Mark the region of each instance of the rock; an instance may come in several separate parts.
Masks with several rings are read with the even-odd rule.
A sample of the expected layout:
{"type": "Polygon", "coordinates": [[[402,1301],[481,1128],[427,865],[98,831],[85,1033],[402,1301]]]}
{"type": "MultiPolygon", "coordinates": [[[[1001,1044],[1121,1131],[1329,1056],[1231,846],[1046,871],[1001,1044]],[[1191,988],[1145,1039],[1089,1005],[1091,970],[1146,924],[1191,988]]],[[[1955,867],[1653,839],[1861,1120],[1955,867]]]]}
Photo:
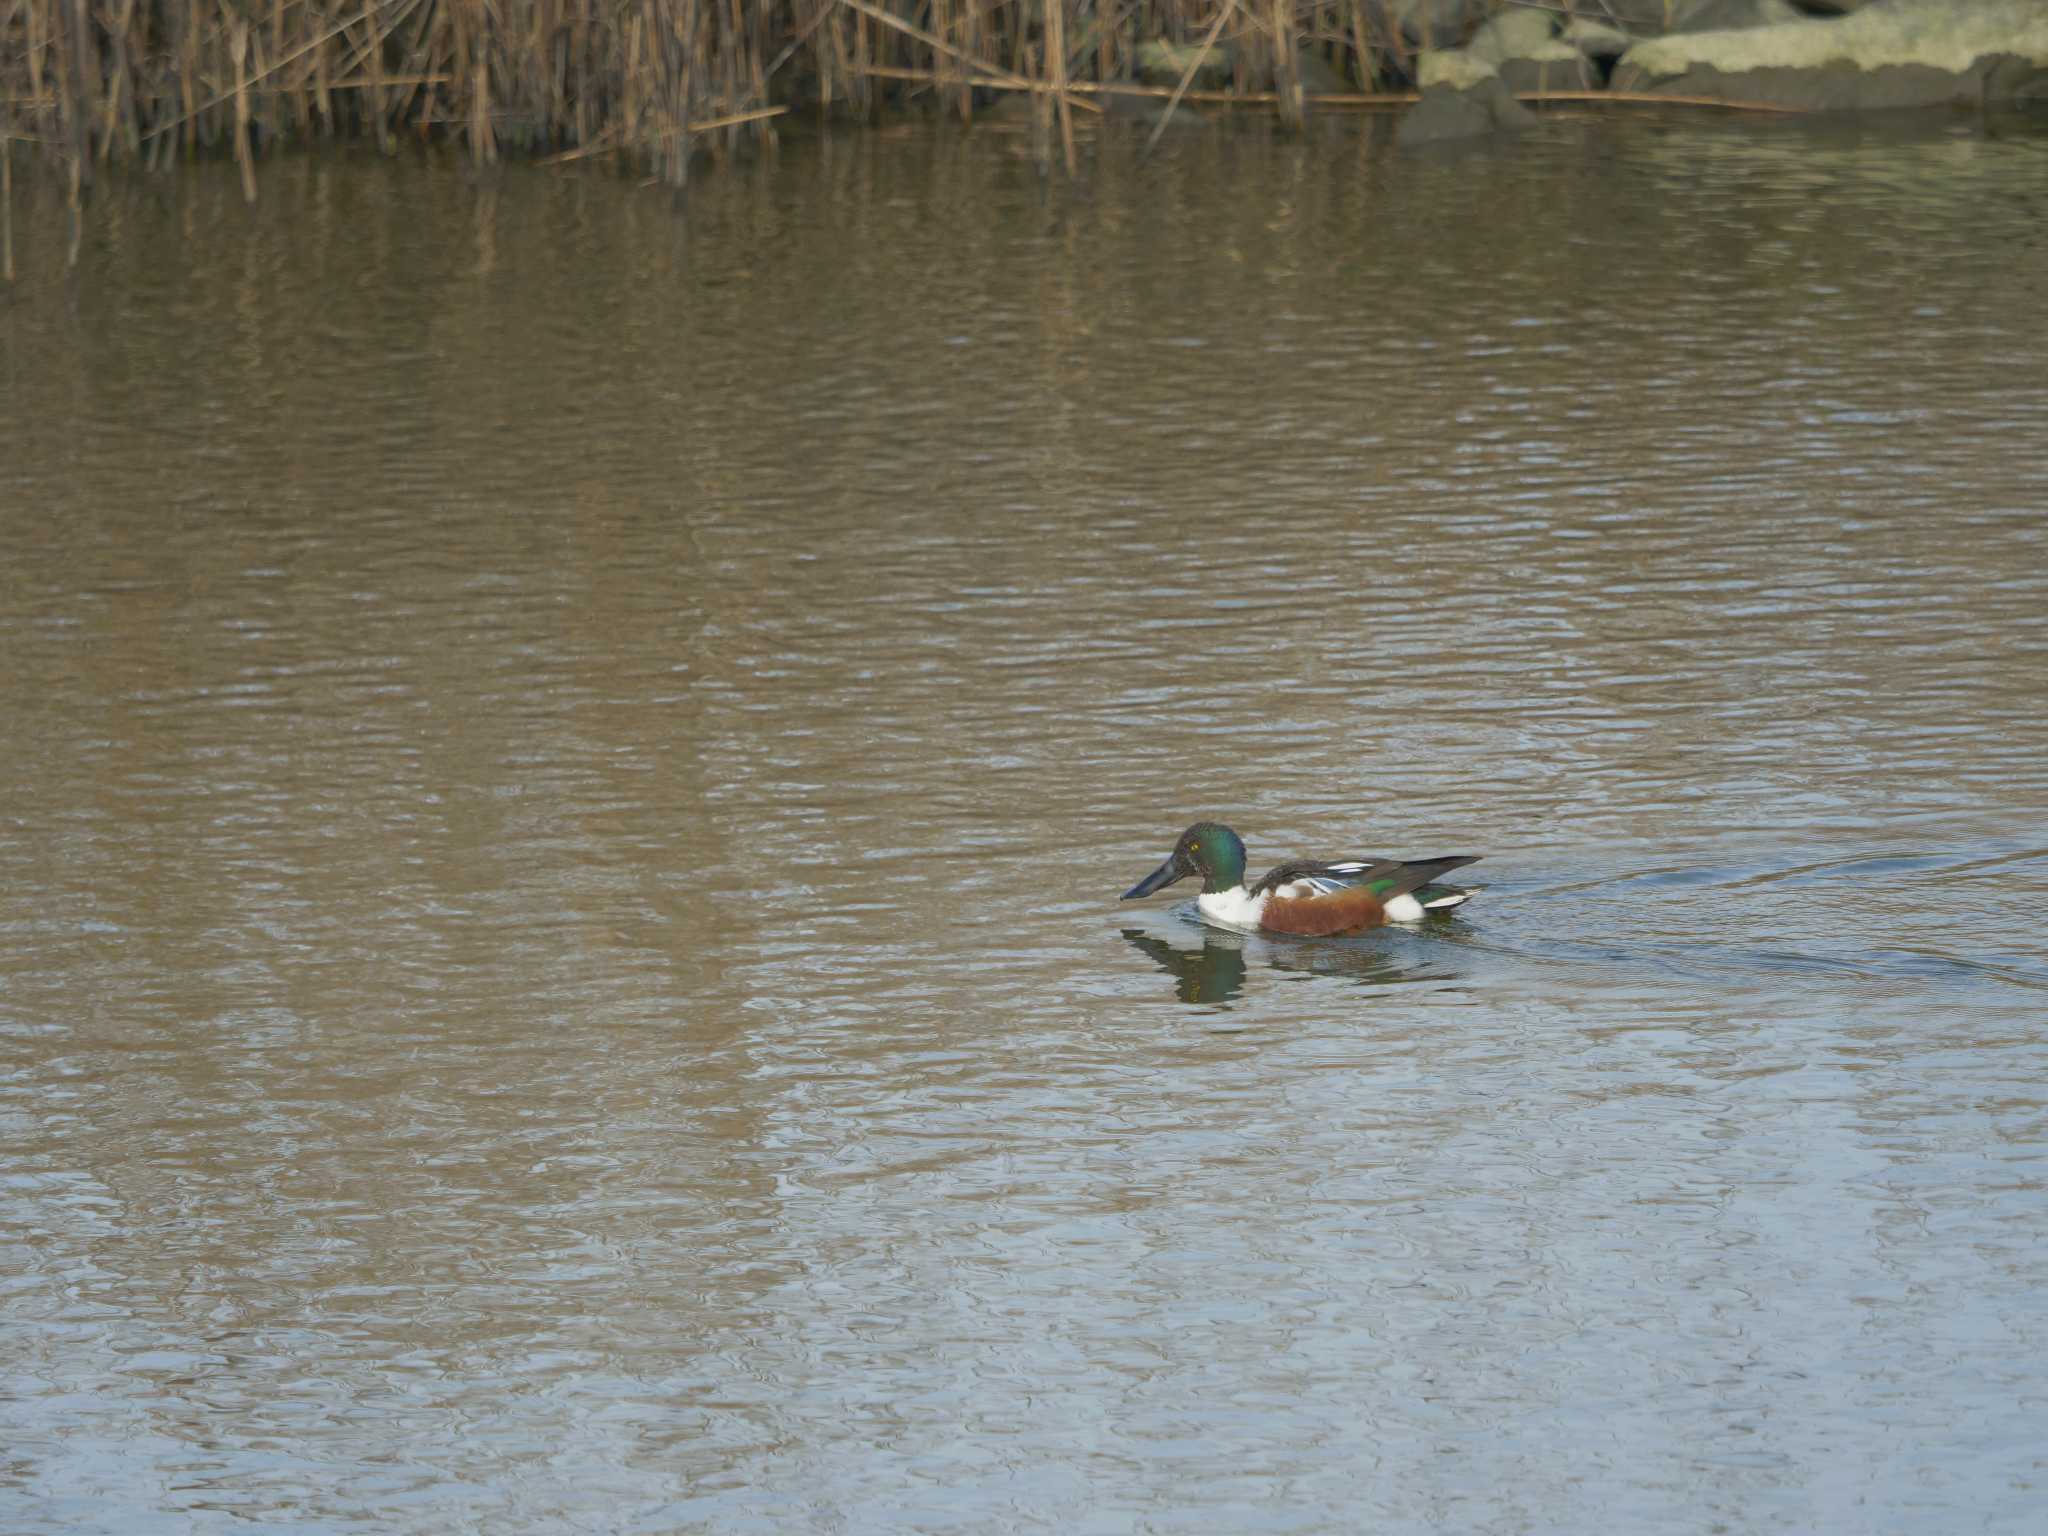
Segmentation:
{"type": "Polygon", "coordinates": [[[1149,128],[1157,125],[1163,118],[1170,129],[1176,131],[1207,126],[1210,120],[1185,99],[1177,105],[1169,118],[1165,113],[1166,101],[1162,98],[1130,96],[1105,93],[1094,98],[1102,105],[1106,120],[1133,123],[1149,128]]]}
{"type": "Polygon", "coordinates": [[[1610,60],[1621,56],[1636,42],[1633,37],[1617,28],[1585,18],[1577,18],[1565,26],[1558,35],[1559,40],[1569,44],[1589,59],[1610,60]]]}
{"type": "Polygon", "coordinates": [[[1427,54],[1418,73],[1422,84],[1445,83],[1468,89],[1486,75],[1496,76],[1510,92],[1589,89],[1597,82],[1598,72],[1578,48],[1553,36],[1553,17],[1548,11],[1520,8],[1504,11],[1476,32],[1466,49],[1427,54]]]}
{"type": "Polygon", "coordinates": [[[1671,34],[1753,28],[1795,22],[1802,18],[1802,13],[1784,0],[1679,0],[1667,10],[1663,31],[1671,34]]]}
{"type": "Polygon", "coordinates": [[[1299,72],[1303,91],[1310,96],[1353,93],[1359,88],[1323,55],[1310,49],[1302,49],[1298,55],[1299,72]]]}
{"type": "Polygon", "coordinates": [[[2001,105],[2030,105],[2048,102],[2048,73],[2036,61],[2011,54],[1993,54],[1977,62],[1984,89],[1983,101],[2001,105]]]}
{"type": "Polygon", "coordinates": [[[1521,6],[1502,11],[1476,31],[1464,50],[1474,57],[1496,65],[1507,58],[1530,57],[1552,46],[1555,29],[1551,13],[1521,6]]]}
{"type": "Polygon", "coordinates": [[[986,106],[978,106],[975,115],[979,119],[1001,123],[1010,122],[1030,122],[1036,109],[1033,95],[1020,91],[1003,92],[986,106]]]}
{"type": "Polygon", "coordinates": [[[1483,86],[1478,93],[1485,101],[1496,128],[1505,131],[1520,131],[1535,123],[1535,114],[1516,100],[1503,84],[1489,90],[1483,86]]]}
{"type": "Polygon", "coordinates": [[[1938,106],[1952,103],[1999,104],[2035,98],[2048,88],[2048,7],[2039,0],[1876,0],[1849,15],[1740,30],[1673,35],[1637,43],[1615,64],[1612,89],[1760,102],[1814,111],[1865,111],[1938,106]]]}
{"type": "Polygon", "coordinates": [[[1496,132],[1519,130],[1533,121],[1533,115],[1515,99],[1498,78],[1490,75],[1463,91],[1444,84],[1425,86],[1417,103],[1404,114],[1397,129],[1397,144],[1406,148],[1471,138],[1496,132]]]}
{"type": "Polygon", "coordinates": [[[1406,37],[1424,50],[1458,43],[1496,7],[1485,0],[1382,0],[1383,13],[1397,23],[1406,37]]]}
{"type": "Polygon", "coordinates": [[[1497,71],[1490,62],[1476,57],[1467,50],[1429,50],[1418,55],[1416,70],[1417,84],[1425,91],[1434,86],[1445,86],[1457,91],[1470,90],[1489,80],[1497,80],[1497,71]]]}
{"type": "Polygon", "coordinates": [[[1502,60],[1496,73],[1510,93],[1534,93],[1550,91],[1582,91],[1599,88],[1600,83],[1598,67],[1574,48],[1564,47],[1540,57],[1519,57],[1502,60]]]}
{"type": "Polygon", "coordinates": [[[1404,148],[1486,135],[1494,131],[1493,119],[1486,103],[1463,91],[1441,85],[1424,87],[1416,103],[1402,116],[1397,129],[1397,142],[1404,148]]]}
{"type": "MultiPolygon", "coordinates": [[[[1199,52],[1199,42],[1175,43],[1162,38],[1139,43],[1134,52],[1135,72],[1141,80],[1150,85],[1176,86],[1199,52]]],[[[1209,50],[1196,74],[1192,88],[1219,89],[1229,85],[1235,73],[1235,60],[1230,46],[1220,41],[1209,50]]]]}
{"type": "MultiPolygon", "coordinates": [[[[1360,89],[1318,52],[1310,48],[1297,50],[1297,71],[1304,94],[1310,96],[1350,93],[1360,89]]],[[[1276,89],[1270,47],[1255,56],[1247,75],[1248,86],[1253,89],[1269,90],[1276,89]]]]}

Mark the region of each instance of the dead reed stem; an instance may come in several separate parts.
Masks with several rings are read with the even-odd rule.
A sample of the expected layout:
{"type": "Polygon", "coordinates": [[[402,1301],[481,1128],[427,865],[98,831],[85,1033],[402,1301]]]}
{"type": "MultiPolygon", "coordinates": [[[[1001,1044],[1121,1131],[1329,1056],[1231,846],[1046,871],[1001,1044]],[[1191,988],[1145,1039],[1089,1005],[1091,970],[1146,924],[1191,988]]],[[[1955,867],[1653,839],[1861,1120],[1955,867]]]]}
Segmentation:
{"type": "Polygon", "coordinates": [[[237,82],[234,96],[235,120],[234,155],[240,172],[245,203],[254,204],[257,195],[250,138],[250,119],[245,65],[249,39],[247,24],[237,18],[231,25],[231,51],[234,62],[237,82]]]}
{"type": "MultiPolygon", "coordinates": [[[[380,8],[374,4],[282,57],[258,73],[238,82],[237,89],[254,88],[291,63],[360,25],[369,26],[380,8]]],[[[348,69],[361,62],[374,71],[381,59],[382,41],[422,0],[406,0],[387,28],[358,49],[354,60],[348,61],[348,69]]],[[[176,117],[149,130],[143,137],[151,139],[178,129],[213,108],[231,101],[236,91],[225,90],[176,117]]],[[[328,90],[362,89],[377,92],[388,83],[405,83],[403,76],[395,81],[373,72],[367,79],[329,82],[328,90]]],[[[445,81],[445,76],[433,76],[432,81],[445,81]]]]}
{"type": "Polygon", "coordinates": [[[82,185],[91,183],[91,171],[89,166],[91,103],[88,87],[98,76],[97,56],[92,44],[87,0],[63,0],[68,24],[63,68],[60,78],[64,99],[60,107],[70,130],[74,182],[82,185]]]}
{"type": "Polygon", "coordinates": [[[1271,0],[1271,40],[1273,51],[1275,88],[1282,123],[1291,132],[1300,132],[1304,125],[1304,113],[1296,39],[1292,28],[1293,0],[1271,0]]]}
{"type": "MultiPolygon", "coordinates": [[[[1041,179],[1050,174],[1051,111],[1050,92],[1038,89],[1031,98],[1033,158],[1041,179]]],[[[1037,68],[1036,50],[1027,43],[1019,60],[1027,71],[1035,72],[1037,68]]]]}
{"type": "Polygon", "coordinates": [[[937,53],[960,61],[981,72],[994,82],[1024,89],[1039,89],[1036,84],[1022,75],[970,57],[951,47],[941,40],[865,0],[837,0],[840,4],[926,45],[937,53]]]}
{"type": "Polygon", "coordinates": [[[777,55],[764,72],[766,76],[773,77],[813,35],[828,16],[832,15],[836,8],[836,0],[820,0],[815,13],[777,55]]]}
{"type": "Polygon", "coordinates": [[[779,105],[728,114],[720,117],[695,122],[690,125],[690,132],[695,133],[709,132],[755,122],[761,122],[785,115],[792,109],[779,105]]]}
{"type": "Polygon", "coordinates": [[[1236,0],[1225,0],[1193,58],[1189,62],[1148,138],[1145,148],[1147,156],[1156,147],[1181,99],[1185,96],[1193,79],[1211,50],[1225,25],[1236,11],[1236,0]]]}
{"type": "Polygon", "coordinates": [[[1066,88],[1067,79],[1064,22],[1065,0],[1043,0],[1047,47],[1048,87],[1057,106],[1065,170],[1071,180],[1078,171],[1070,106],[1072,98],[1066,88]]]}
{"type": "Polygon", "coordinates": [[[12,240],[13,227],[12,210],[12,145],[11,124],[5,116],[0,116],[0,280],[10,284],[16,279],[12,240]]]}

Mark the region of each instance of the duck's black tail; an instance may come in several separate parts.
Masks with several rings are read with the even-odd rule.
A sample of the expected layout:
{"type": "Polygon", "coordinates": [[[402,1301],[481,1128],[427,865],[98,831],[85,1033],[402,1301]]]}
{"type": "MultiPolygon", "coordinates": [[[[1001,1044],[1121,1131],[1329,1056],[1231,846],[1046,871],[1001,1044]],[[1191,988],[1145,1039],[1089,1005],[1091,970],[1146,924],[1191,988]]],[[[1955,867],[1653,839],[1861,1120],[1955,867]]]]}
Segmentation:
{"type": "Polygon", "coordinates": [[[1470,898],[1470,892],[1458,887],[1435,884],[1438,877],[1452,870],[1478,862],[1480,856],[1454,856],[1443,858],[1404,862],[1388,875],[1367,882],[1383,903],[1402,895],[1413,895],[1426,910],[1445,910],[1459,905],[1470,898]]]}

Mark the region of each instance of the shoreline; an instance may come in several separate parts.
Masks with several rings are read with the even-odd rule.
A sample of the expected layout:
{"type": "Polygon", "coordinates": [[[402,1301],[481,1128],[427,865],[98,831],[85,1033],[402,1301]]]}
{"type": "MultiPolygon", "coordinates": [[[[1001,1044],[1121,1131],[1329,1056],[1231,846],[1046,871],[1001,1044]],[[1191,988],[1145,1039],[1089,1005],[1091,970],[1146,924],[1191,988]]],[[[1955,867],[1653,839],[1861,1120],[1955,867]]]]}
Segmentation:
{"type": "Polygon", "coordinates": [[[1043,165],[1074,169],[1073,122],[1114,110],[1166,127],[1186,104],[1269,111],[1293,131],[1314,111],[1407,108],[1403,140],[1425,142],[1522,126],[1527,106],[1573,101],[1786,113],[2048,104],[2048,12],[2019,0],[1850,0],[1810,0],[1674,0],[1624,27],[1517,0],[1332,0],[1307,7],[1270,0],[1144,0],[1100,26],[1094,0],[725,0],[653,0],[603,13],[586,0],[304,0],[251,15],[223,0],[25,0],[0,27],[0,133],[7,159],[54,156],[81,190],[112,162],[157,166],[176,156],[232,155],[253,201],[257,160],[283,145],[362,140],[388,152],[404,137],[454,141],[477,163],[619,155],[669,187],[684,187],[693,161],[768,141],[791,113],[871,121],[887,111],[935,111],[963,122],[1027,98],[1043,165]]]}

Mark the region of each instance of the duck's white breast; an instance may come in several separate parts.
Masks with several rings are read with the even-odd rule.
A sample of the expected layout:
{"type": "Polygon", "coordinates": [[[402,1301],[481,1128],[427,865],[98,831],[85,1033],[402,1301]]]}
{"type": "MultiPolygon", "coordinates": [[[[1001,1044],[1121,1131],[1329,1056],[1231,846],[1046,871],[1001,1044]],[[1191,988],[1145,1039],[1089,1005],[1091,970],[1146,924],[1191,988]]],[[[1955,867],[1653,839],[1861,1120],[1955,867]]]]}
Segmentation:
{"type": "Polygon", "coordinates": [[[1264,893],[1251,897],[1241,885],[1224,892],[1200,894],[1196,904],[1204,917],[1211,921],[1228,926],[1249,929],[1258,929],[1261,912],[1269,897],[1264,893]]]}

